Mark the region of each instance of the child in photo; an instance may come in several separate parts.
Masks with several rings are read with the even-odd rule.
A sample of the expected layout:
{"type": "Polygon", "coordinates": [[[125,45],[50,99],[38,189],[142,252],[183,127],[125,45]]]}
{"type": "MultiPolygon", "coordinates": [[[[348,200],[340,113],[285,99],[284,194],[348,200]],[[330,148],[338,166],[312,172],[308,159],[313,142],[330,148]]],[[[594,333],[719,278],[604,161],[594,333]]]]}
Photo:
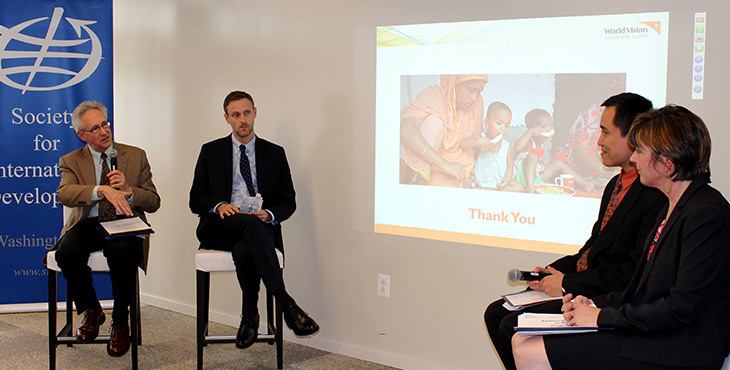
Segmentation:
{"type": "Polygon", "coordinates": [[[483,145],[475,162],[474,174],[477,187],[483,189],[517,191],[523,191],[523,186],[513,180],[514,173],[513,158],[513,153],[509,142],[503,139],[509,128],[512,118],[512,113],[509,107],[501,102],[494,102],[489,105],[484,122],[483,145]]]}
{"type": "Polygon", "coordinates": [[[525,123],[527,130],[520,138],[515,141],[514,148],[516,155],[515,161],[516,175],[516,181],[525,187],[525,192],[535,193],[534,185],[547,183],[556,176],[563,174],[570,174],[575,176],[575,186],[585,191],[591,191],[595,185],[596,180],[587,181],[568,166],[565,162],[554,160],[545,165],[543,159],[545,152],[545,143],[551,140],[555,132],[552,117],[548,112],[542,109],[533,109],[526,114],[525,123]]]}

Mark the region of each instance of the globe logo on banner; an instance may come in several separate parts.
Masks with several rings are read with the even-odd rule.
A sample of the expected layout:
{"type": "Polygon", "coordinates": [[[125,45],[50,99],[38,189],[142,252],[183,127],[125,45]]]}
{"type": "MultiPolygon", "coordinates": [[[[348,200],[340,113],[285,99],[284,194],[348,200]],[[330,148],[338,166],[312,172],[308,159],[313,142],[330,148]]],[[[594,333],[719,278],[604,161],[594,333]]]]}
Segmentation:
{"type": "Polygon", "coordinates": [[[23,95],[28,91],[48,91],[61,89],[78,84],[93,74],[101,62],[102,56],[102,45],[100,39],[89,26],[97,21],[68,18],[63,18],[64,8],[54,8],[52,18],[44,17],[29,20],[9,28],[0,25],[0,82],[10,87],[21,90],[23,95]],[[64,26],[69,27],[74,32],[59,32],[64,26]],[[68,25],[62,23],[64,19],[68,25]]]}

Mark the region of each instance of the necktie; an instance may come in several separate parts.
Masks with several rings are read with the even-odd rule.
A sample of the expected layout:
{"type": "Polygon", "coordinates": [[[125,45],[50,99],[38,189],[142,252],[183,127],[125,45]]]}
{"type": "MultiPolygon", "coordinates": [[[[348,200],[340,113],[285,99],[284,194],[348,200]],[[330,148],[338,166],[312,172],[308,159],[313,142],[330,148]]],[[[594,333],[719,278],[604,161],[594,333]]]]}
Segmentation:
{"type": "MultiPolygon", "coordinates": [[[[623,176],[619,176],[615,187],[612,193],[610,200],[603,218],[599,232],[600,233],[603,229],[613,214],[619,203],[622,186],[622,180],[623,176]]],[[[587,270],[587,259],[591,248],[588,248],[581,256],[577,263],[576,269],[578,272],[587,270]]]]}
{"type": "MultiPolygon", "coordinates": [[[[98,217],[99,221],[106,221],[113,220],[116,216],[116,211],[113,205],[105,198],[98,203],[98,217]]],[[[102,171],[99,183],[99,185],[109,185],[109,181],[107,176],[110,171],[109,167],[107,163],[107,155],[104,153],[101,154],[102,164],[102,171]]]]}
{"type": "Polygon", "coordinates": [[[253,196],[256,194],[254,189],[249,161],[247,156],[245,152],[245,145],[240,145],[241,154],[240,157],[240,168],[241,174],[246,184],[249,196],[253,196]]]}
{"type": "Polygon", "coordinates": [[[622,180],[623,176],[619,176],[617,183],[613,191],[610,201],[603,218],[600,231],[602,231],[606,224],[609,220],[613,214],[618,205],[620,199],[620,195],[622,188],[622,180]]]}

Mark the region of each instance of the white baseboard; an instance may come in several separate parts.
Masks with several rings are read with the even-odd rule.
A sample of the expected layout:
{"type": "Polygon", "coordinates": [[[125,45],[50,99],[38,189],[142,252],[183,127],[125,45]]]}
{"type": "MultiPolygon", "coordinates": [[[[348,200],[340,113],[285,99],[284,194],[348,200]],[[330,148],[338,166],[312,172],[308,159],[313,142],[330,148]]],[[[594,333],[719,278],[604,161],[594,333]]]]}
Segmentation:
{"type": "MultiPolygon", "coordinates": [[[[141,302],[165,309],[195,317],[196,315],[196,306],[178,302],[152,295],[146,294],[141,294],[141,302]]],[[[219,312],[214,310],[210,310],[209,315],[210,321],[234,327],[238,327],[240,323],[240,317],[219,312]]]]}
{"type": "Polygon", "coordinates": [[[285,331],[284,339],[296,343],[326,351],[351,357],[367,361],[404,369],[421,369],[444,370],[455,370],[456,368],[417,359],[393,353],[379,351],[359,346],[318,339],[317,336],[310,338],[298,338],[290,332],[285,331]]]}
{"type": "Polygon", "coordinates": [[[181,303],[167,299],[145,293],[141,293],[140,299],[142,303],[158,307],[191,316],[195,316],[195,306],[181,303]]]}
{"type": "MultiPolygon", "coordinates": [[[[9,313],[17,313],[40,312],[48,312],[48,305],[47,301],[42,303],[11,304],[0,305],[0,314],[9,313]]],[[[109,309],[113,307],[113,300],[102,300],[100,302],[103,309],[109,309]]],[[[63,301],[58,303],[58,311],[66,310],[66,303],[67,302],[63,301]]]]}
{"type": "MultiPolygon", "coordinates": [[[[284,330],[284,339],[288,341],[330,352],[395,367],[406,369],[422,369],[426,368],[436,370],[453,370],[454,368],[432,363],[409,357],[387,352],[378,351],[358,346],[344,344],[320,339],[316,336],[311,338],[297,338],[290,330],[284,330]]],[[[166,299],[146,294],[143,294],[141,299],[143,303],[178,312],[192,316],[195,316],[195,307],[192,305],[184,304],[166,299]]],[[[237,328],[240,322],[240,317],[211,310],[209,319],[213,322],[224,324],[237,328]]]]}

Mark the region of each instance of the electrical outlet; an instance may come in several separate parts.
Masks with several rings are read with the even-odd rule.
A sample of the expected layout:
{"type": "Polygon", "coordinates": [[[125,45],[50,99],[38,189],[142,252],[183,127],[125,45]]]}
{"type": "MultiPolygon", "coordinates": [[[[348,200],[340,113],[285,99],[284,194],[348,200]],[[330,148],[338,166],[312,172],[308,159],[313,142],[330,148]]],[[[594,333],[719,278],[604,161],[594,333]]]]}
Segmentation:
{"type": "Polygon", "coordinates": [[[382,297],[389,298],[390,296],[390,275],[378,274],[378,278],[377,295],[382,297]]]}

